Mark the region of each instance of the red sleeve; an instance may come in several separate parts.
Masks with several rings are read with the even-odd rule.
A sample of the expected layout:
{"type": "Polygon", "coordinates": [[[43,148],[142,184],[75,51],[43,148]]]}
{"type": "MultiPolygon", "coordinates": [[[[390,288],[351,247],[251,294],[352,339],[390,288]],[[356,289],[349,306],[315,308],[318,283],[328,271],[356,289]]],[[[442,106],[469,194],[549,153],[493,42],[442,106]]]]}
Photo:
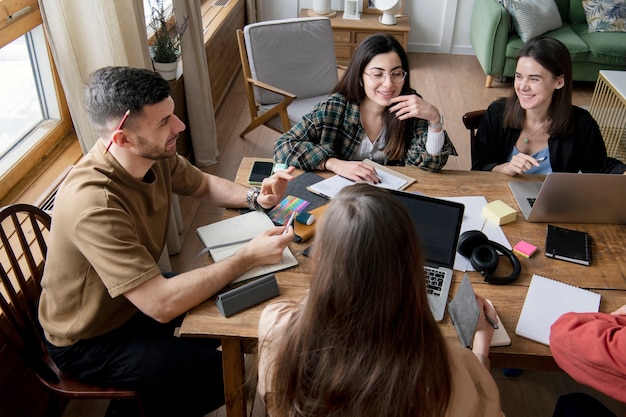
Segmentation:
{"type": "Polygon", "coordinates": [[[581,383],[592,387],[626,404],[626,316],[614,316],[603,313],[567,313],[562,316],[551,326],[550,341],[550,349],[555,360],[560,367],[574,379],[581,383]]]}

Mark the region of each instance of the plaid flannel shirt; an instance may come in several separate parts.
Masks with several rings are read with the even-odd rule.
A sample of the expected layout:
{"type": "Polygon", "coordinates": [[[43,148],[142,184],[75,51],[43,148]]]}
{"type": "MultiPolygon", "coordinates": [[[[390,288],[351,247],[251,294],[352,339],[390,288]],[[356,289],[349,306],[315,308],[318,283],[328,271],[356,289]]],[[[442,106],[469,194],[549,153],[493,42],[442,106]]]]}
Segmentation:
{"type": "MultiPolygon", "coordinates": [[[[327,159],[333,157],[343,160],[351,160],[365,136],[365,132],[360,120],[359,104],[355,102],[349,102],[340,93],[335,93],[326,100],[320,103],[295,126],[289,131],[283,134],[277,141],[274,148],[274,161],[310,171],[314,169],[327,159]]],[[[409,119],[406,130],[407,151],[404,159],[405,163],[414,165],[429,171],[439,171],[446,163],[449,155],[458,155],[446,132],[444,145],[439,153],[432,155],[427,153],[425,146],[428,134],[428,121],[423,119],[409,119]]]]}

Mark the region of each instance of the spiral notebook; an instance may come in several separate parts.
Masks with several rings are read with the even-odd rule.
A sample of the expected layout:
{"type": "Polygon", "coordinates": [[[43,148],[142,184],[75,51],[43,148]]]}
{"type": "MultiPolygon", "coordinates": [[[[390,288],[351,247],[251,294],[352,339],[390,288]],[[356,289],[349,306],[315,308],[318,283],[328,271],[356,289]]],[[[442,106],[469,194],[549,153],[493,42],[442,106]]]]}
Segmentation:
{"type": "Polygon", "coordinates": [[[548,345],[551,325],[562,315],[569,312],[598,312],[601,297],[598,293],[548,278],[534,274],[532,277],[515,332],[517,335],[548,345]]]}
{"type": "Polygon", "coordinates": [[[590,235],[586,232],[582,231],[568,229],[548,224],[547,228],[545,253],[547,257],[589,266],[592,260],[591,239],[590,235]]]}

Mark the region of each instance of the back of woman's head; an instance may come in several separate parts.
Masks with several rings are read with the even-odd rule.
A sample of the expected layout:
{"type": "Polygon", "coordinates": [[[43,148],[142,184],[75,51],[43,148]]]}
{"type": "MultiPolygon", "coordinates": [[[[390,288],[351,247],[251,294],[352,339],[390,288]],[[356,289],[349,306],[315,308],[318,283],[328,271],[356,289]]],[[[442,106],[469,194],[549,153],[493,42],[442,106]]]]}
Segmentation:
{"type": "Polygon", "coordinates": [[[402,69],[407,72],[402,88],[402,94],[410,94],[411,90],[409,65],[407,53],[395,37],[391,35],[379,33],[371,35],[362,41],[357,47],[349,63],[345,72],[332,92],[338,92],[342,94],[350,101],[359,102],[365,98],[365,93],[361,80],[368,64],[377,55],[394,52],[398,54],[401,62],[402,69]]]}
{"type": "Polygon", "coordinates": [[[427,299],[421,249],[412,223],[404,208],[385,190],[364,184],[356,184],[343,190],[331,202],[317,231],[313,254],[317,264],[307,301],[293,317],[277,357],[273,390],[276,394],[276,416],[441,416],[449,401],[450,373],[443,337],[430,311],[427,299]]]}
{"type": "Polygon", "coordinates": [[[369,330],[389,331],[388,322],[404,313],[420,313],[426,311],[422,253],[411,221],[406,211],[387,191],[365,184],[358,184],[344,190],[331,203],[319,228],[313,254],[318,259],[316,272],[313,280],[310,297],[319,297],[315,304],[325,303],[323,314],[328,314],[328,319],[334,321],[346,314],[354,315],[345,324],[351,323],[353,319],[362,320],[365,326],[374,326],[378,321],[382,328],[369,330]]]}

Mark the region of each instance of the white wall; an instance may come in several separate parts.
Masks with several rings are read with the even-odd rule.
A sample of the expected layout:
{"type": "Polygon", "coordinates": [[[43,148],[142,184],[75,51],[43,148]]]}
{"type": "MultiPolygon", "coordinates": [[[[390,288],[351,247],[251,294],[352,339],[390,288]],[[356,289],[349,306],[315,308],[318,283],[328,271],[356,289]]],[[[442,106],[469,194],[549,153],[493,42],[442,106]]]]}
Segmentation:
{"type": "MultiPolygon", "coordinates": [[[[469,39],[470,30],[469,25],[472,7],[475,0],[403,0],[404,6],[404,13],[408,15],[411,23],[411,29],[408,42],[408,50],[412,52],[426,52],[464,54],[473,54],[469,39]]],[[[299,14],[298,7],[307,9],[311,7],[313,0],[257,0],[258,13],[261,20],[266,20],[295,17],[299,14]]],[[[332,0],[332,9],[337,10],[343,10],[343,0],[332,0]]]]}

